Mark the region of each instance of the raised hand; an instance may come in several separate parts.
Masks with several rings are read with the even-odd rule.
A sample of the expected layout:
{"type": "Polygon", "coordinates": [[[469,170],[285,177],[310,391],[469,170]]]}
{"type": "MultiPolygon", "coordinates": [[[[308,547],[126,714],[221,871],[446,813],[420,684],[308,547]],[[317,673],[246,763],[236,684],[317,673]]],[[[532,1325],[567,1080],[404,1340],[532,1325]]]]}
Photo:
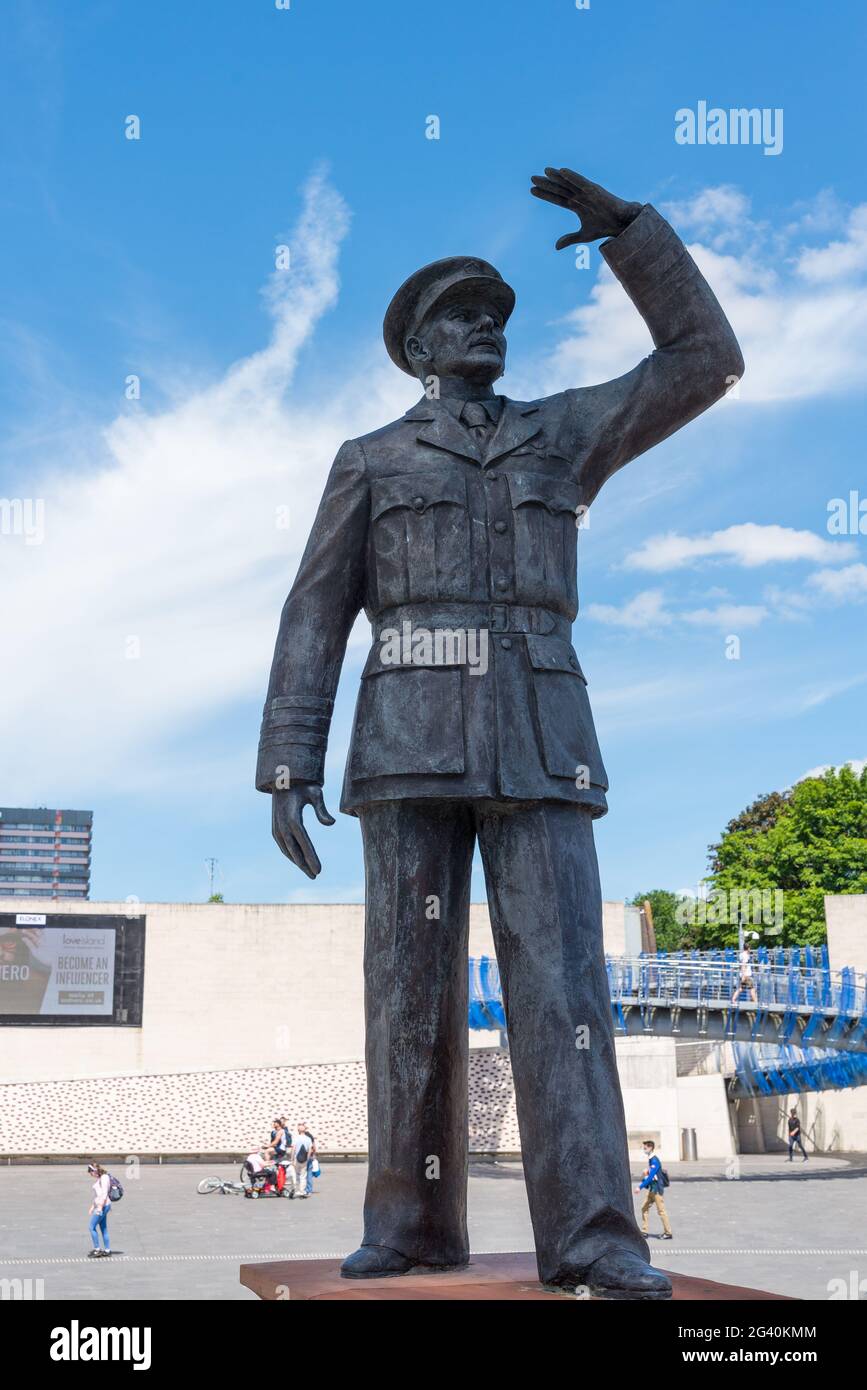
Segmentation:
{"type": "Polygon", "coordinates": [[[547,167],[544,176],[532,176],[531,192],[534,196],[574,212],[580,220],[579,231],[559,237],[554,248],[560,250],[572,245],[618,235],[641,211],[642,204],[626,202],[573,170],[547,167]]]}
{"type": "Polygon", "coordinates": [[[321,863],[303,825],[303,810],[306,805],[312,805],[318,819],[322,825],[334,825],[334,819],[326,809],[321,787],[316,784],[300,782],[288,789],[272,792],[272,835],[280,850],[304,873],[313,880],[321,870],[321,863]]]}

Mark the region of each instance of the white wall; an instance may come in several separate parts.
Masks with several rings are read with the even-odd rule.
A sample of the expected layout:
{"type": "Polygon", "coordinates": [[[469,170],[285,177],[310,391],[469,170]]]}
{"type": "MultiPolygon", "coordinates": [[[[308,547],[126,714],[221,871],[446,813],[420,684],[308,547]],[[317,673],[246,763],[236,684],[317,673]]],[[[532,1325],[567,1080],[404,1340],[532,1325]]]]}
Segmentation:
{"type": "Polygon", "coordinates": [[[836,970],[850,967],[861,973],[867,973],[867,894],[829,895],[824,898],[825,913],[827,928],[829,961],[831,969],[836,970]]]}
{"type": "MultiPolygon", "coordinates": [[[[363,1057],[362,920],[359,905],[217,905],[139,904],[134,911],[147,917],[143,1019],[141,1028],[29,1027],[0,1029],[0,1080],[56,1079],[125,1072],[159,1073],[245,1067],[254,1059],[266,1066],[312,1061],[338,1061],[363,1057]]],[[[19,899],[14,910],[40,912],[129,913],[127,903],[71,904],[19,899]]]]}
{"type": "MultiPolygon", "coordinates": [[[[11,910],[53,913],[142,913],[147,919],[144,1010],[142,1028],[0,1027],[0,1082],[29,1084],[113,1076],[147,1078],[147,1095],[166,1077],[166,1089],[190,1102],[190,1083],[167,1078],[201,1073],[202,1095],[221,1071],[240,1096],[249,1095],[250,1077],[232,1083],[228,1075],[242,1069],[317,1066],[356,1064],[363,1058],[363,907],[358,904],[247,905],[75,903],[17,899],[11,910]]],[[[629,1038],[616,1041],[631,1153],[639,1159],[641,1138],[654,1137],[667,1159],[679,1158],[681,1128],[696,1128],[699,1158],[725,1157],[734,1152],[723,1080],[719,1075],[677,1077],[673,1038],[629,1038]]],[[[802,1117],[808,1116],[822,1147],[867,1150],[867,1088],[799,1099],[802,1117]]],[[[827,899],[833,965],[859,964],[858,949],[866,938],[867,895],[827,899]]],[[[630,928],[624,903],[604,903],[604,936],[608,954],[623,954],[630,928]]],[[[470,919],[470,955],[494,954],[486,905],[473,904],[470,919]]],[[[499,1040],[494,1033],[471,1033],[471,1047],[488,1050],[499,1040]]],[[[496,1120],[510,1139],[513,1121],[496,1120]]],[[[167,1133],[181,1133],[172,1116],[167,1133]]],[[[502,1067],[495,1057],[479,1065],[502,1067]]]]}
{"type": "MultiPolygon", "coordinates": [[[[145,989],[142,1028],[0,1027],[0,1080],[37,1080],[132,1072],[155,1073],[245,1067],[255,1058],[264,1066],[359,1059],[364,1055],[363,980],[363,906],[359,904],[209,904],[61,902],[15,898],[11,911],[146,915],[145,989]]],[[[470,955],[495,954],[486,904],[473,904],[470,913],[470,955]]],[[[623,916],[623,903],[606,904],[606,924],[623,916]]],[[[491,1046],[493,1034],[473,1034],[473,1045],[491,1046]]]]}
{"type": "Polygon", "coordinates": [[[696,1129],[698,1159],[730,1157],[736,1150],[730,1122],[724,1078],[720,1075],[677,1076],[676,1043],[673,1038],[617,1038],[616,1045],[618,1067],[624,1099],[630,1155],[636,1162],[642,1158],[641,1143],[645,1138],[654,1140],[665,1162],[679,1160],[681,1153],[681,1131],[686,1128],[696,1129]]]}
{"type": "MultiPolygon", "coordinates": [[[[790,1096],[766,1097],[759,1102],[765,1147],[768,1152],[783,1152],[788,1146],[786,1117],[793,1106],[798,1109],[808,1154],[816,1149],[822,1152],[867,1152],[867,1086],[846,1090],[795,1094],[790,1096]]],[[[795,1157],[801,1158],[796,1150],[795,1157]]]]}
{"type": "Polygon", "coordinates": [[[725,1080],[722,1075],[679,1076],[677,1083],[678,1115],[678,1130],[695,1128],[697,1137],[697,1159],[731,1157],[737,1152],[727,1098],[725,1080]]]}

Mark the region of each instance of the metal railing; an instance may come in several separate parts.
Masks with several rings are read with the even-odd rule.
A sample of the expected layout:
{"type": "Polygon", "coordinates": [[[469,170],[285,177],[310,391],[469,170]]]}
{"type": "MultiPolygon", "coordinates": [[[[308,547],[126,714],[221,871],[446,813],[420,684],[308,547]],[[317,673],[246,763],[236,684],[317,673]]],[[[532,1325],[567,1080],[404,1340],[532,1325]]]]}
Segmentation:
{"type": "Polygon", "coordinates": [[[782,1096],[802,1092],[845,1089],[867,1084],[867,1056],[863,1053],[840,1053],[810,1048],[804,1049],[792,1046],[733,1043],[735,1071],[729,1082],[731,1096],[782,1096]]]}
{"type": "Polygon", "coordinates": [[[752,1005],[768,1010],[794,1010],[859,1018],[867,1011],[867,977],[847,968],[840,971],[819,967],[805,969],[752,962],[749,985],[742,981],[738,962],[687,960],[663,957],[607,957],[606,964],[612,1003],[688,1008],[701,1006],[717,1009],[743,1008],[752,1005]]]}
{"type": "Polygon", "coordinates": [[[469,1028],[480,1030],[505,1030],[506,1026],[505,1014],[503,1006],[500,976],[497,961],[486,955],[469,960],[469,1028]]]}
{"type": "MultiPolygon", "coordinates": [[[[749,986],[742,980],[739,962],[714,958],[655,956],[605,957],[611,1004],[677,1008],[744,1009],[752,1006],[764,1011],[811,1013],[857,1020],[867,1016],[867,977],[848,968],[836,971],[823,966],[804,968],[791,965],[752,962],[749,986]]],[[[483,955],[469,961],[470,1026],[474,1028],[505,1028],[499,971],[495,960],[483,955]]]]}
{"type": "MultiPolygon", "coordinates": [[[[763,1095],[867,1085],[867,977],[851,969],[829,970],[826,956],[816,950],[809,965],[801,965],[793,951],[787,960],[752,960],[748,984],[743,980],[738,959],[720,955],[605,957],[615,1032],[674,1035],[682,1041],[705,1035],[734,1045],[734,1072],[729,1083],[732,1095],[763,1095]]],[[[484,955],[469,961],[469,1028],[506,1031],[499,971],[495,960],[484,955]]]]}

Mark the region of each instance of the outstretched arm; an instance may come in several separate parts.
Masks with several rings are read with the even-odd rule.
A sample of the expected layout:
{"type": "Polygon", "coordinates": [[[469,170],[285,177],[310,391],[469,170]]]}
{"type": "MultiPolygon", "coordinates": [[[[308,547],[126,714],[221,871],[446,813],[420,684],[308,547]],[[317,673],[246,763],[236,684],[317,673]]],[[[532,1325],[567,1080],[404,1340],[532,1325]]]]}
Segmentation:
{"type": "Polygon", "coordinates": [[[744,365],[738,342],[713,292],[675,232],[652,206],[625,202],[572,170],[548,168],[544,177],[533,177],[533,195],[575,213],[580,221],[579,230],[559,238],[556,249],[606,236],[601,253],[644,319],[654,343],[654,352],[628,374],[609,382],[566,392],[571,412],[573,448],[584,505],[590,504],[607,478],[633,458],[660,442],[720,399],[743,374],[744,365]]]}

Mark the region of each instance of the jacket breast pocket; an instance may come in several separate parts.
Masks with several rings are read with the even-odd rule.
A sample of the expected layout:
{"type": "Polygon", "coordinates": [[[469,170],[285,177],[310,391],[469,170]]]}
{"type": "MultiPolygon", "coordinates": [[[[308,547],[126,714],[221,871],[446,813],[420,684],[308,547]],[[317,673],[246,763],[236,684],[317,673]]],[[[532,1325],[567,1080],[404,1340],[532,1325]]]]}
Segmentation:
{"type": "Polygon", "coordinates": [[[507,473],[514,526],[516,588],[523,601],[569,607],[573,613],[577,610],[577,518],[581,494],[577,485],[568,479],[523,470],[507,473]]]}
{"type": "Polygon", "coordinates": [[[608,781],[599,748],[584,676],[571,644],[557,638],[526,636],[527,653],[531,668],[539,740],[546,770],[552,776],[579,779],[586,768],[586,783],[607,789],[608,781]]]}
{"type": "Polygon", "coordinates": [[[350,777],[360,779],[391,775],[463,773],[465,766],[461,668],[453,666],[382,666],[372,653],[362,680],[356,712],[349,766],[350,777]]]}
{"type": "Polygon", "coordinates": [[[424,600],[467,598],[469,590],[470,540],[465,477],[457,472],[418,472],[374,480],[371,489],[371,526],[379,607],[424,600]]]}

